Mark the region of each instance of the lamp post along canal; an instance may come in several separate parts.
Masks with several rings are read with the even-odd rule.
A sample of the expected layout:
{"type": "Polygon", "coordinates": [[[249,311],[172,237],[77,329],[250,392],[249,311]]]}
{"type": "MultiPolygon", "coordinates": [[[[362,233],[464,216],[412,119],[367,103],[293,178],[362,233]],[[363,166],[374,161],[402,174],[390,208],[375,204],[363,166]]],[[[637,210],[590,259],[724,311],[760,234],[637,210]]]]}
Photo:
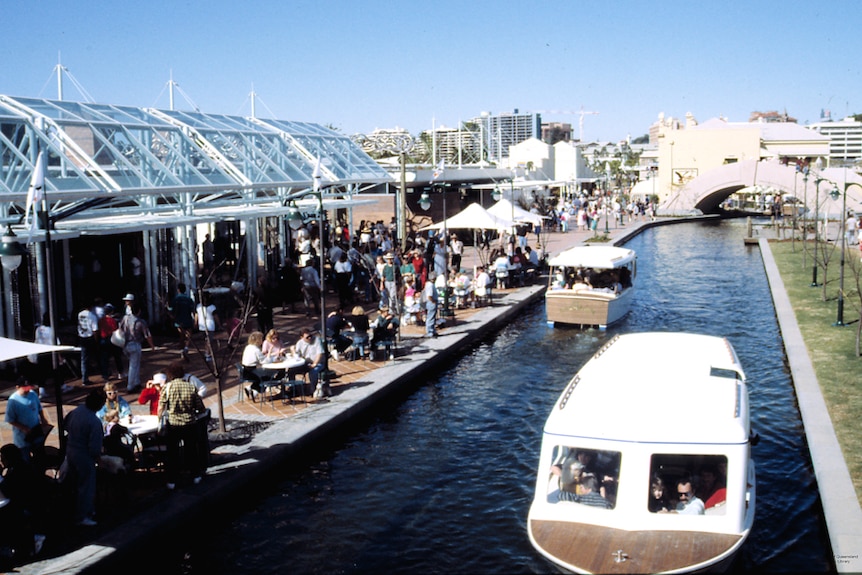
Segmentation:
{"type": "MultiPolygon", "coordinates": [[[[323,205],[323,192],[321,184],[322,176],[319,158],[313,172],[313,185],[311,191],[305,191],[292,195],[289,199],[299,199],[306,196],[313,196],[317,202],[317,213],[319,240],[320,240],[319,267],[318,271],[320,278],[320,323],[318,339],[322,348],[322,370],[319,376],[319,389],[328,396],[329,392],[329,352],[326,343],[326,292],[325,269],[325,213],[323,205]]],[[[303,221],[302,213],[295,207],[290,210],[288,217],[288,226],[295,231],[302,227],[303,221]]],[[[314,390],[315,396],[318,396],[318,390],[314,390]]]]}
{"type": "Polygon", "coordinates": [[[849,187],[855,185],[862,188],[862,185],[855,183],[848,183],[845,181],[842,194],[837,185],[834,185],[830,193],[833,200],[837,200],[840,194],[842,198],[842,205],[841,216],[839,220],[839,232],[841,235],[841,248],[839,270],[839,285],[837,309],[837,319],[833,326],[846,326],[843,320],[844,304],[844,284],[847,235],[846,224],[848,218],[846,205],[847,191],[849,187]]]}
{"type": "MultiPolygon", "coordinates": [[[[441,159],[438,165],[435,169],[431,181],[431,190],[435,193],[440,188],[442,188],[443,207],[443,219],[442,228],[444,263],[444,269],[443,273],[444,277],[444,298],[443,317],[447,317],[451,315],[449,305],[449,286],[448,281],[449,273],[448,240],[447,215],[446,194],[445,185],[438,184],[438,179],[442,176],[445,169],[444,164],[444,160],[441,159]]],[[[423,192],[418,203],[423,210],[428,210],[431,205],[431,199],[427,192],[423,192]]]]}

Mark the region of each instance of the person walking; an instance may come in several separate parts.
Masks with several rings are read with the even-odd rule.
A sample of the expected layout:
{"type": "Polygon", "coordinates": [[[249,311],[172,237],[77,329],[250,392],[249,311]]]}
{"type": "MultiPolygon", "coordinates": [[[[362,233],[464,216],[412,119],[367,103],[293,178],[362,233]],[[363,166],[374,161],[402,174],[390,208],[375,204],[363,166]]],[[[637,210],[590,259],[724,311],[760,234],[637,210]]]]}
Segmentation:
{"type": "Polygon", "coordinates": [[[84,402],[73,410],[65,417],[64,427],[67,434],[66,453],[66,461],[70,470],[75,475],[77,488],[75,518],[77,525],[91,527],[97,525],[93,517],[95,510],[96,480],[96,466],[102,451],[103,435],[103,426],[96,413],[104,403],[104,397],[99,390],[91,390],[84,402]]]}
{"type": "Polygon", "coordinates": [[[77,318],[78,322],[77,327],[78,344],[80,348],[80,364],[82,382],[85,386],[91,383],[89,379],[91,361],[96,361],[98,352],[98,347],[96,341],[96,335],[98,332],[98,318],[94,310],[94,304],[92,304],[79,312],[77,318]]]}
{"type": "Polygon", "coordinates": [[[425,337],[437,337],[437,332],[436,328],[437,320],[437,293],[435,283],[436,273],[430,270],[428,274],[428,279],[422,292],[425,305],[426,314],[425,323],[426,330],[425,337]]]}
{"type": "Polygon", "coordinates": [[[117,379],[121,378],[123,373],[123,369],[121,353],[121,349],[110,341],[114,332],[119,329],[119,325],[114,315],[114,308],[112,304],[108,303],[104,307],[104,315],[100,317],[98,323],[99,329],[98,333],[99,339],[99,360],[100,368],[103,379],[107,381],[111,378],[110,361],[113,357],[117,371],[117,379]]]}
{"type": "Polygon", "coordinates": [[[319,303],[321,286],[320,276],[314,266],[314,259],[309,258],[300,273],[300,276],[306,312],[306,317],[310,317],[312,306],[315,311],[315,315],[319,315],[321,312],[319,303]]]}
{"type": "Polygon", "coordinates": [[[167,422],[166,444],[167,450],[165,468],[168,490],[174,490],[183,464],[179,446],[182,441],[185,464],[190,470],[194,484],[200,483],[205,472],[209,455],[206,425],[208,419],[205,415],[207,411],[194,384],[183,379],[185,370],[181,362],[173,362],[166,370],[168,382],[162,389],[159,399],[158,414],[160,418],[165,417],[167,422]]]}
{"type": "Polygon", "coordinates": [[[183,346],[182,355],[184,359],[188,359],[189,346],[195,324],[195,302],[187,293],[187,286],[183,283],[177,284],[177,293],[168,307],[168,311],[173,315],[174,325],[181,337],[183,346]]]}
{"type": "Polygon", "coordinates": [[[139,317],[141,310],[139,303],[133,301],[131,307],[131,314],[124,316],[120,325],[125,341],[124,352],[129,361],[129,370],[126,391],[132,393],[137,391],[141,388],[140,369],[143,344],[145,340],[152,349],[156,349],[146,321],[139,317]]]}
{"type": "Polygon", "coordinates": [[[34,465],[41,468],[44,466],[44,445],[46,437],[42,425],[50,425],[46,417],[37,392],[33,390],[31,383],[26,378],[20,378],[16,383],[16,390],[9,398],[6,405],[5,422],[11,425],[13,429],[13,442],[22,452],[25,461],[33,461],[34,465]]]}

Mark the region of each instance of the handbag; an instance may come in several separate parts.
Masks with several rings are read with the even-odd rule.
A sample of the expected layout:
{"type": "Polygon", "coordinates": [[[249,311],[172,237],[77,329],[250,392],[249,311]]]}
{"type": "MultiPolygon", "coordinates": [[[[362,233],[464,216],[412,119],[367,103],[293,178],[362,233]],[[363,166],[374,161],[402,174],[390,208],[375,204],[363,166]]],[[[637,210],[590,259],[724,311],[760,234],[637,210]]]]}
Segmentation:
{"type": "Polygon", "coordinates": [[[116,346],[121,348],[125,346],[125,337],[120,329],[117,329],[112,332],[110,339],[111,343],[116,346]]]}

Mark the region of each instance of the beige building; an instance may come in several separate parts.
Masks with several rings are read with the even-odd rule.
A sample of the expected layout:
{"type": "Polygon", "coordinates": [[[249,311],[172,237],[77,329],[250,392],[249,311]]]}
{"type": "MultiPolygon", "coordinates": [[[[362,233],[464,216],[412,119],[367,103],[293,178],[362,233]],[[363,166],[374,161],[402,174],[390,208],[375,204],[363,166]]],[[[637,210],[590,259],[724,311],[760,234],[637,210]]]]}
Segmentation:
{"type": "Polygon", "coordinates": [[[700,125],[689,113],[685,122],[660,117],[650,132],[655,133],[658,146],[658,171],[657,192],[662,202],[677,194],[697,178],[723,166],[747,160],[769,160],[795,162],[797,158],[812,160],[829,155],[829,139],[794,123],[750,122],[729,122],[723,118],[714,118],[700,125]]]}

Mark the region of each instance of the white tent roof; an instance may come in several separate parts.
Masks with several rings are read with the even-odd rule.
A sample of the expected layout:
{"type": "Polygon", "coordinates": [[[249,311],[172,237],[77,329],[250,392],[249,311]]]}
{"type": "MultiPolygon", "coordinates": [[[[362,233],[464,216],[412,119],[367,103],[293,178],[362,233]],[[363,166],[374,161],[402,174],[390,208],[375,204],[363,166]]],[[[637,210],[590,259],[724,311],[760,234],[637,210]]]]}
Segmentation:
{"type": "Polygon", "coordinates": [[[75,348],[71,346],[57,346],[38,344],[17,340],[4,338],[0,338],[0,361],[6,361],[26,356],[32,354],[37,354],[55,351],[67,351],[75,348]]]}
{"type": "Polygon", "coordinates": [[[612,269],[624,266],[635,259],[636,255],[633,250],[614,246],[576,246],[560,253],[549,261],[549,265],[556,267],[580,267],[600,269],[612,269]]]}
{"type": "Polygon", "coordinates": [[[526,222],[536,225],[541,225],[542,221],[545,217],[528,211],[517,205],[513,205],[508,199],[503,198],[486,210],[491,214],[501,218],[511,218],[514,213],[514,221],[522,223],[526,222]]]}
{"type": "Polygon", "coordinates": [[[473,203],[456,215],[449,218],[444,222],[442,221],[426,227],[421,230],[440,229],[491,229],[502,230],[513,227],[516,224],[507,218],[503,218],[493,215],[483,208],[477,203],[473,203]]]}

